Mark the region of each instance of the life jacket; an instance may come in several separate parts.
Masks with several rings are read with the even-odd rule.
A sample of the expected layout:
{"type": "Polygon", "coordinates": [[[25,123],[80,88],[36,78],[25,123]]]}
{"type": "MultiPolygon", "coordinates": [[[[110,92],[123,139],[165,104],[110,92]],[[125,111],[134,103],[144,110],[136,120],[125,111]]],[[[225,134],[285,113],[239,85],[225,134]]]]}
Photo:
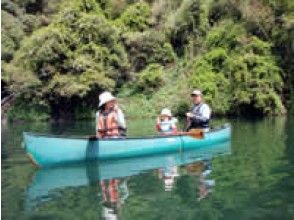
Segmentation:
{"type": "MultiPolygon", "coordinates": [[[[190,128],[202,128],[204,129],[209,128],[209,123],[210,119],[209,119],[205,121],[197,121],[197,122],[192,120],[191,123],[190,128]]],[[[201,109],[204,104],[205,103],[201,103],[198,105],[194,106],[192,110],[193,114],[197,115],[201,115],[202,114],[201,109]]]]}
{"type": "Polygon", "coordinates": [[[119,193],[118,192],[118,185],[119,181],[116,179],[111,179],[108,181],[103,181],[105,180],[100,181],[100,185],[102,190],[102,195],[104,203],[105,202],[109,202],[114,203],[118,202],[119,193]]]}
{"type": "Polygon", "coordinates": [[[158,131],[164,134],[168,134],[176,132],[176,129],[175,120],[173,119],[165,121],[160,121],[157,125],[158,131]]]}
{"type": "Polygon", "coordinates": [[[120,129],[118,125],[117,118],[117,114],[115,111],[111,111],[107,113],[103,112],[100,112],[97,124],[98,132],[102,138],[107,137],[120,136],[120,129]]]}

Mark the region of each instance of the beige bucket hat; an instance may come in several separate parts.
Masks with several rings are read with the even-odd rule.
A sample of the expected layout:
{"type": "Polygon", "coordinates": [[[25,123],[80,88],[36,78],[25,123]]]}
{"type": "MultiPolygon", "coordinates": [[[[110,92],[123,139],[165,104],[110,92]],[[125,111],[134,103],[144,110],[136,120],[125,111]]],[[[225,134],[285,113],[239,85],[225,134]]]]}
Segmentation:
{"type": "Polygon", "coordinates": [[[116,99],[111,93],[106,91],[99,95],[99,100],[100,100],[99,104],[99,108],[105,104],[111,101],[116,100],[116,99]]]}
{"type": "Polygon", "coordinates": [[[196,95],[202,96],[202,94],[201,90],[197,89],[193,91],[192,90],[191,96],[196,95]]]}

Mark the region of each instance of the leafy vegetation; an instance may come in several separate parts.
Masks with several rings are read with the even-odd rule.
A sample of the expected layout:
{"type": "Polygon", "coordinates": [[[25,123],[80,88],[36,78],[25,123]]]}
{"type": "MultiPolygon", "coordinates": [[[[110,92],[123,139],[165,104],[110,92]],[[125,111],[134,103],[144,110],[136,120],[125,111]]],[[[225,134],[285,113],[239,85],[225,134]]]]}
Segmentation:
{"type": "Polygon", "coordinates": [[[252,114],[253,112],[261,114],[280,114],[284,112],[284,107],[279,97],[282,91],[283,83],[280,70],[276,63],[274,58],[271,54],[270,50],[271,46],[268,42],[263,41],[255,36],[249,37],[244,34],[246,30],[230,21],[213,28],[207,33],[206,45],[209,51],[202,56],[196,59],[193,68],[194,72],[191,76],[191,84],[195,87],[202,88],[205,95],[206,99],[212,106],[215,111],[221,113],[240,113],[245,114],[245,111],[252,114]],[[231,30],[228,34],[226,30],[231,30]]]}
{"type": "Polygon", "coordinates": [[[97,105],[99,93],[104,90],[114,91],[122,100],[122,105],[128,115],[135,113],[131,108],[138,109],[138,102],[148,106],[141,113],[148,115],[154,115],[165,105],[179,115],[186,111],[189,105],[188,95],[190,90],[197,87],[204,91],[206,101],[211,105],[215,114],[254,115],[267,115],[284,114],[291,101],[294,85],[293,66],[291,59],[293,52],[293,2],[288,0],[270,1],[261,1],[253,0],[244,2],[223,0],[213,1],[194,0],[172,1],[138,1],[115,0],[109,1],[99,0],[76,0],[69,2],[33,0],[35,1],[2,1],[2,8],[2,81],[9,91],[18,97],[17,105],[23,106],[30,102],[30,108],[39,111],[38,105],[49,110],[45,112],[56,118],[69,117],[91,117],[97,105]]]}

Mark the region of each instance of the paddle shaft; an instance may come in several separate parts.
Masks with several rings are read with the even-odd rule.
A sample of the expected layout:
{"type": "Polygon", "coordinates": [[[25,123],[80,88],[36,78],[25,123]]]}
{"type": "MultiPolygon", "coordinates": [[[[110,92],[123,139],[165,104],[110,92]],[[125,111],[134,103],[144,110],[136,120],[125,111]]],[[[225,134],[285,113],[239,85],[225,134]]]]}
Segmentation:
{"type": "MultiPolygon", "coordinates": [[[[203,138],[204,138],[204,133],[202,129],[191,129],[191,130],[187,132],[183,132],[181,131],[174,134],[170,134],[173,136],[181,135],[184,136],[189,136],[200,139],[203,138]]],[[[101,139],[95,135],[91,135],[86,137],[90,140],[94,140],[101,139]]],[[[168,134],[167,136],[169,136],[168,134]]]]}

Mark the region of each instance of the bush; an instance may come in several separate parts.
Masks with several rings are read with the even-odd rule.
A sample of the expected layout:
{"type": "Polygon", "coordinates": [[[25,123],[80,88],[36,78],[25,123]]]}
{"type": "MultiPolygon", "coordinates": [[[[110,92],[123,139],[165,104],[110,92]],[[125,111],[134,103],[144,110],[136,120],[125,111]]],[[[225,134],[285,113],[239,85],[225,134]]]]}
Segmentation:
{"type": "Polygon", "coordinates": [[[242,38],[245,34],[245,29],[241,26],[243,25],[236,24],[230,20],[226,20],[221,22],[218,26],[216,26],[209,31],[205,40],[205,44],[207,48],[208,49],[217,48],[215,47],[220,47],[228,49],[233,50],[239,46],[241,45],[242,38]]]}
{"type": "Polygon", "coordinates": [[[18,97],[14,103],[14,104],[8,113],[8,119],[11,120],[22,120],[37,121],[41,121],[49,119],[50,113],[49,107],[45,105],[38,104],[34,104],[26,101],[27,100],[22,97],[18,97]]]}
{"type": "Polygon", "coordinates": [[[5,10],[5,12],[10,14],[15,17],[19,16],[23,14],[23,12],[19,6],[19,5],[14,2],[10,0],[2,0],[1,3],[1,8],[2,12],[1,12],[2,14],[5,10]]]}
{"type": "Polygon", "coordinates": [[[127,5],[128,7],[128,2],[125,0],[98,0],[98,2],[106,17],[110,19],[115,19],[119,17],[126,9],[127,5]]]}
{"type": "Polygon", "coordinates": [[[191,41],[194,43],[194,41],[198,41],[200,37],[204,35],[207,29],[206,12],[204,8],[204,4],[201,5],[201,0],[183,0],[180,6],[172,16],[171,15],[167,23],[170,33],[171,43],[178,56],[182,56],[185,55],[185,49],[191,41]]]}
{"type": "Polygon", "coordinates": [[[210,4],[208,17],[209,21],[210,24],[212,25],[224,19],[230,18],[236,21],[240,20],[242,17],[242,13],[235,2],[231,1],[222,0],[220,1],[214,1],[210,4]]]}
{"type": "Polygon", "coordinates": [[[164,34],[153,31],[147,31],[149,32],[138,33],[140,32],[132,33],[127,33],[123,35],[124,43],[129,54],[131,66],[132,66],[134,71],[139,71],[145,68],[148,64],[153,63],[158,63],[162,65],[165,65],[174,61],[175,59],[175,55],[171,46],[168,42],[164,34]]]}
{"type": "Polygon", "coordinates": [[[2,27],[1,48],[2,57],[1,59],[6,61],[7,62],[8,62],[12,59],[15,52],[19,47],[21,41],[25,35],[23,29],[23,25],[17,18],[10,14],[5,11],[1,11],[1,23],[2,27]]]}
{"type": "Polygon", "coordinates": [[[41,26],[41,22],[39,17],[29,14],[25,14],[27,15],[22,16],[22,23],[24,24],[24,28],[25,32],[29,33],[35,30],[41,26]]]}
{"type": "Polygon", "coordinates": [[[271,44],[254,37],[247,36],[241,27],[230,22],[225,27],[219,26],[212,29],[207,38],[206,44],[210,51],[195,60],[190,79],[191,85],[202,89],[206,99],[212,106],[215,112],[222,114],[226,113],[241,114],[252,113],[265,115],[270,114],[280,114],[286,112],[281,100],[280,94],[284,85],[281,76],[281,72],[274,59],[271,55],[271,44]],[[227,34],[227,29],[231,31],[227,34]]]}
{"type": "Polygon", "coordinates": [[[23,88],[24,97],[30,97],[35,96],[39,98],[37,102],[41,100],[47,103],[56,103],[51,100],[68,99],[83,98],[87,99],[89,94],[96,96],[98,92],[104,89],[111,90],[121,81],[128,67],[127,56],[123,46],[119,40],[118,29],[113,25],[107,21],[98,5],[95,1],[78,1],[70,3],[66,10],[61,12],[49,26],[40,29],[33,33],[32,36],[24,40],[20,49],[13,60],[6,68],[7,74],[6,78],[11,85],[10,89],[14,92],[19,93],[19,88],[23,88]],[[75,13],[70,24],[66,18],[71,12],[75,13]]]}
{"type": "Polygon", "coordinates": [[[163,85],[163,67],[157,64],[150,64],[148,67],[138,74],[138,75],[135,83],[137,92],[143,93],[147,95],[149,95],[156,91],[159,87],[163,85]]]}
{"type": "Polygon", "coordinates": [[[148,4],[144,2],[139,2],[129,6],[115,22],[116,25],[123,29],[124,33],[126,31],[141,31],[139,32],[146,30],[150,25],[151,14],[151,10],[148,4]]]}

